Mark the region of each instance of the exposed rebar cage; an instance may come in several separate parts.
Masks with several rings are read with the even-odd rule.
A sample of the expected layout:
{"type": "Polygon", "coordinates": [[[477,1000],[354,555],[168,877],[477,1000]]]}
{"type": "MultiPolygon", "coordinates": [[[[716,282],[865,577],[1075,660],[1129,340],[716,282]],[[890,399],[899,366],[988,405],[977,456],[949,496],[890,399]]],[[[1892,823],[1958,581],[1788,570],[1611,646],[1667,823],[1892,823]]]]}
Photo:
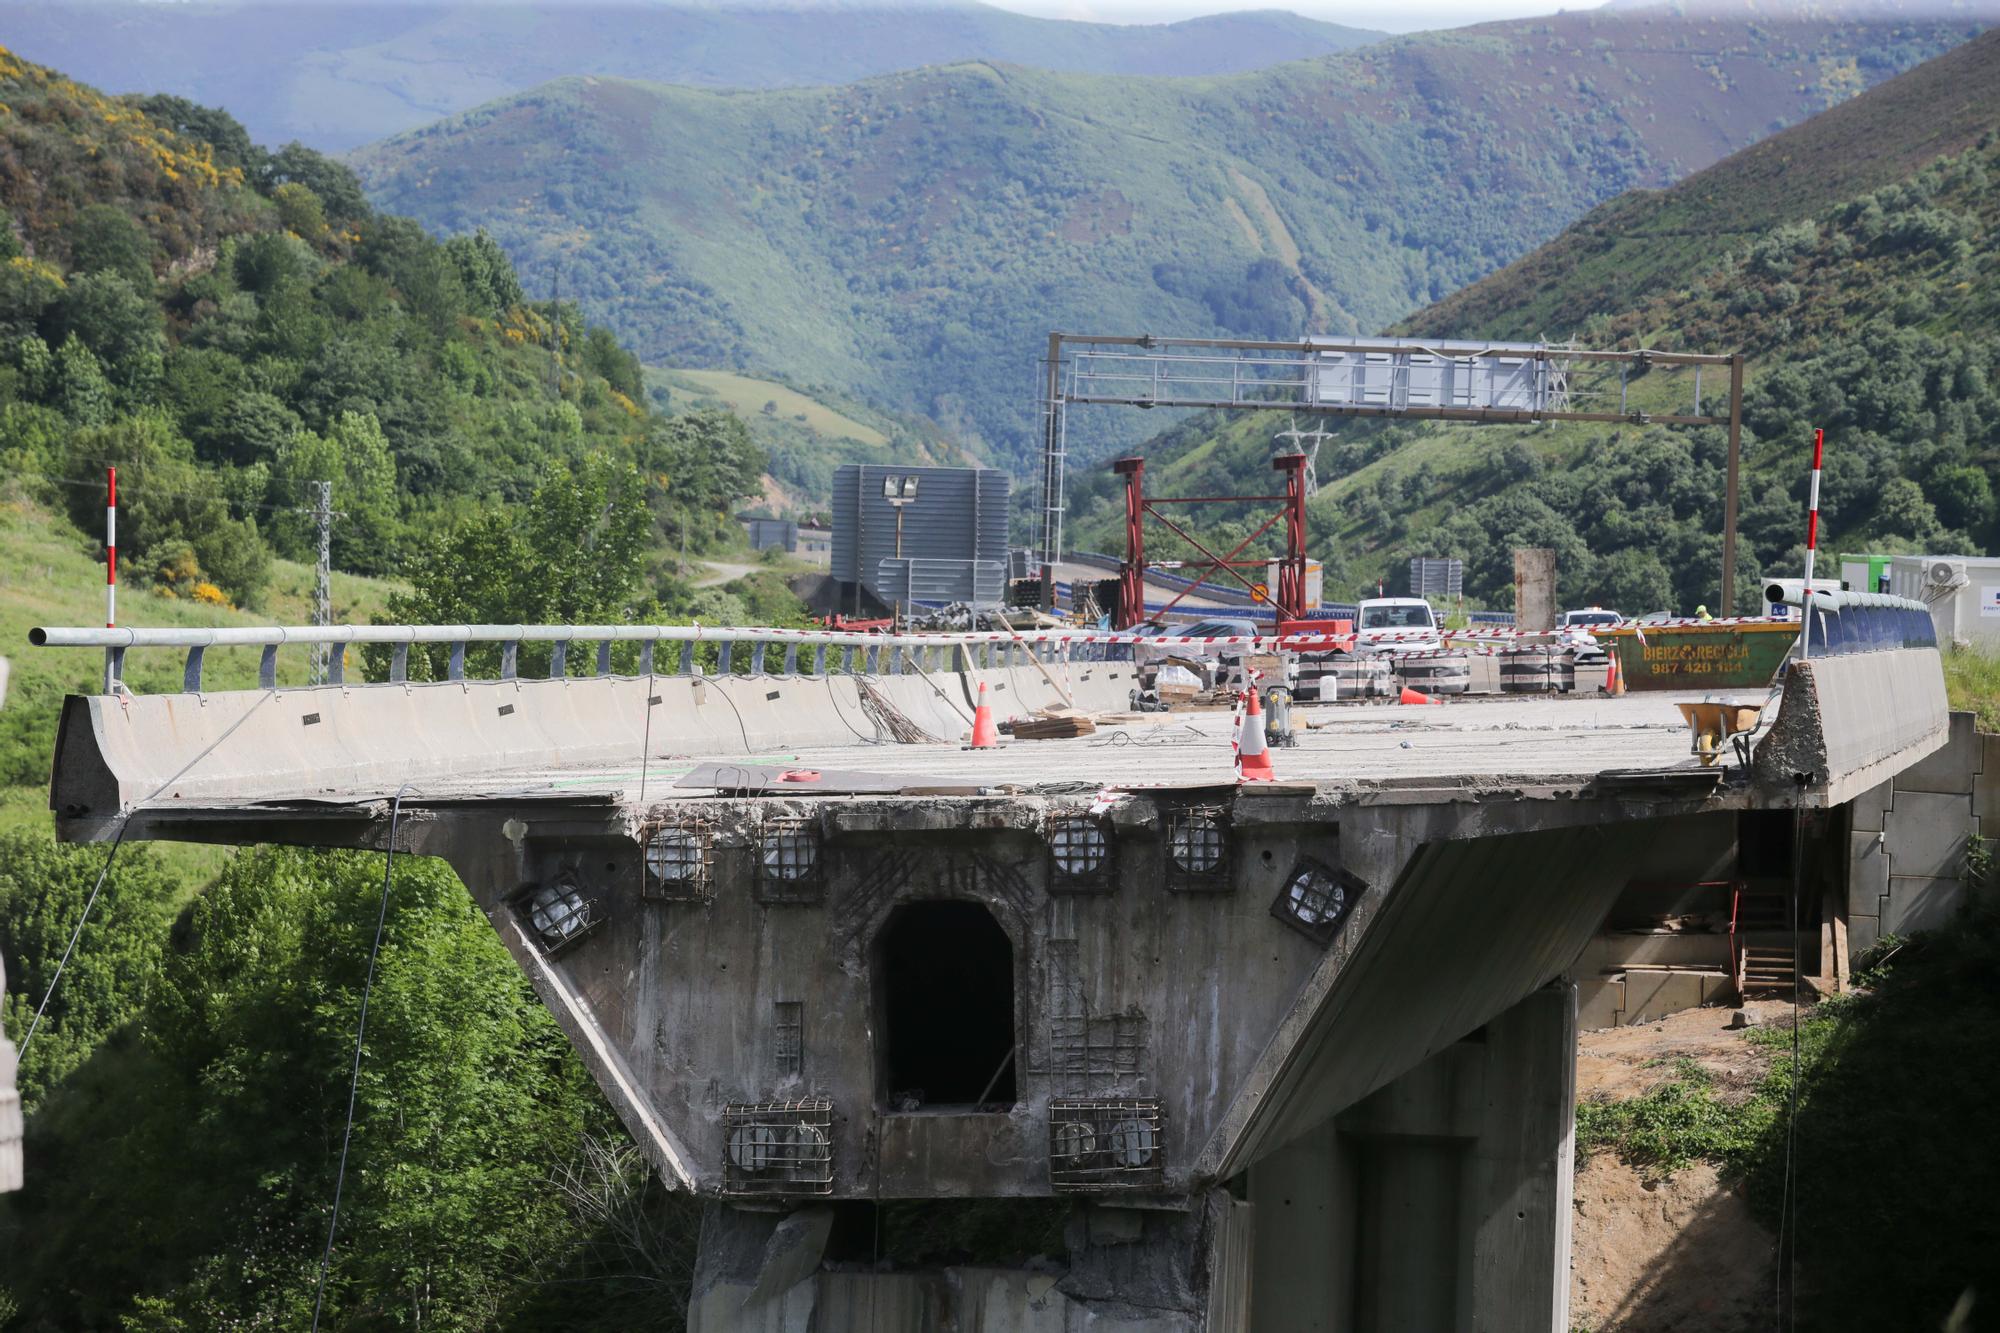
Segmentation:
{"type": "Polygon", "coordinates": [[[1229,410],[1291,409],[1319,414],[1515,424],[1548,421],[1727,426],[1728,461],[1724,502],[1722,602],[1733,609],[1744,357],[1739,353],[1716,355],[1652,350],[1602,351],[1561,344],[1309,337],[1290,341],[1051,333],[1043,369],[1041,408],[1043,444],[1040,559],[1050,569],[1062,559],[1066,507],[1067,409],[1073,404],[1229,410]],[[1694,372],[1685,408],[1654,412],[1632,406],[1627,390],[1630,377],[1660,370],[1694,372]],[[1727,412],[1714,415],[1703,402],[1699,372],[1710,365],[1729,369],[1727,412]]]}
{"type": "Polygon", "coordinates": [[[1047,817],[1044,830],[1049,850],[1048,888],[1051,893],[1095,894],[1112,892],[1115,887],[1112,838],[1107,824],[1098,817],[1082,812],[1053,814],[1047,817]]]}
{"type": "Polygon", "coordinates": [[[822,900],[824,889],[822,836],[819,821],[813,816],[766,815],[760,828],[754,896],[759,903],[797,903],[816,904],[822,900]]]}
{"type": "Polygon", "coordinates": [[[713,831],[710,820],[696,809],[681,807],[648,825],[643,833],[641,898],[658,901],[707,902],[712,898],[713,831]]]}
{"type": "Polygon", "coordinates": [[[602,926],[607,915],[603,899],[567,873],[546,884],[529,885],[518,891],[513,900],[514,910],[545,955],[552,957],[571,948],[602,926]]]}
{"type": "Polygon", "coordinates": [[[722,1113],[724,1176],[722,1190],[726,1195],[789,1197],[831,1195],[833,1186],[832,1107],[830,1099],[815,1097],[788,1101],[753,1104],[730,1104],[722,1113]]]}
{"type": "Polygon", "coordinates": [[[1227,813],[1223,807],[1216,805],[1200,805],[1168,811],[1165,841],[1166,881],[1169,890],[1179,892],[1229,892],[1232,888],[1227,813]]]}
{"type": "Polygon", "coordinates": [[[1292,867],[1271,907],[1272,915],[1321,944],[1330,941],[1341,929],[1366,885],[1360,879],[1344,869],[1335,869],[1311,858],[1302,858],[1292,867]]]}
{"type": "Polygon", "coordinates": [[[1049,1110],[1050,1184],[1055,1191],[1065,1193],[1159,1189],[1164,1179],[1163,1117],[1159,1101],[1150,1099],[1051,1099],[1049,1110]]]}

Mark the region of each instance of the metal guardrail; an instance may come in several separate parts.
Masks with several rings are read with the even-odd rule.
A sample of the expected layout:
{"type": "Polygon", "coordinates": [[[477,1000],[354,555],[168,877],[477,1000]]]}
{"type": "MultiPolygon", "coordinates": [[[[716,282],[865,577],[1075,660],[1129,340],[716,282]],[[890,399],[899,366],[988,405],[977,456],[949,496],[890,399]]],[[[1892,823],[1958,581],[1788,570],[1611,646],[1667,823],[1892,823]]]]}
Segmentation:
{"type": "MultiPolygon", "coordinates": [[[[500,645],[499,679],[518,679],[518,649],[523,642],[552,644],[548,678],[567,677],[569,644],[596,643],[595,675],[613,675],[611,647],[619,642],[639,645],[636,675],[703,675],[695,651],[704,644],[718,647],[714,675],[738,674],[737,647],[750,645],[749,675],[767,674],[771,647],[783,648],[781,674],[901,674],[906,663],[919,670],[946,670],[946,655],[963,653],[957,664],[990,668],[1023,663],[1030,654],[1043,662],[1108,660],[1129,644],[1221,647],[1255,651],[1276,649],[1281,641],[1273,636],[1151,636],[1059,629],[903,635],[826,630],[742,627],[596,625],[365,625],[225,628],[36,627],[28,633],[34,647],[102,648],[106,656],[105,692],[123,688],[125,652],[133,648],[184,649],[183,691],[201,693],[208,648],[260,647],[259,688],[277,689],[277,650],[288,645],[388,645],[392,651],[387,684],[406,683],[411,645],[450,645],[446,680],[465,680],[465,649],[472,644],[500,645]],[[679,644],[678,660],[662,665],[657,652],[660,644],[679,644]]],[[[1290,636],[1285,646],[1333,646],[1343,641],[1334,636],[1290,636]]],[[[344,653],[331,659],[327,685],[346,685],[344,653]]]]}

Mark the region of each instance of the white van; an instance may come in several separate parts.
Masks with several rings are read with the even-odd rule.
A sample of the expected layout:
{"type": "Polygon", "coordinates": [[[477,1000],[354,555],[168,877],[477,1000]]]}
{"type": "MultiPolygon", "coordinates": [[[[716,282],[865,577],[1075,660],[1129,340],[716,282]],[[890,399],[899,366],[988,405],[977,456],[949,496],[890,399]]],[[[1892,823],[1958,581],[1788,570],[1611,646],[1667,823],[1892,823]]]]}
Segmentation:
{"type": "Polygon", "coordinates": [[[1442,648],[1441,627],[1431,605],[1422,598],[1380,598],[1360,601],[1357,610],[1356,651],[1363,654],[1432,651],[1442,648]]]}

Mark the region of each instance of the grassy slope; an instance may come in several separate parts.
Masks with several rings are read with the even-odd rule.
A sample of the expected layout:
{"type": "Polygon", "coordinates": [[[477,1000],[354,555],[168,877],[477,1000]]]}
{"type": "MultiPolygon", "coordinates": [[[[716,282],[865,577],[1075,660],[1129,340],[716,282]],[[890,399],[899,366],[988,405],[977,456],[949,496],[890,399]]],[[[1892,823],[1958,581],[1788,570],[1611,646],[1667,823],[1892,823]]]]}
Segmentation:
{"type": "Polygon", "coordinates": [[[563,76],[601,75],[716,88],[831,85],[908,68],[980,58],[1081,72],[1192,75],[1232,72],[1360,46],[1382,35],[1274,11],[1223,14],[1171,24],[1123,26],[1036,18],[985,6],[829,6],[825,9],[599,3],[437,4],[159,4],[117,0],[13,7],[7,39],[26,54],[105,87],[173,92],[234,111],[259,138],[276,144],[297,138],[329,152],[350,148],[563,76]]]}
{"type": "Polygon", "coordinates": [[[683,390],[697,401],[711,400],[746,418],[761,414],[766,403],[775,403],[775,415],[787,419],[798,419],[813,432],[876,447],[888,444],[888,436],[881,430],[850,417],[819,400],[774,381],[726,371],[689,369],[679,370],[664,369],[656,377],[670,387],[683,390]]]}
{"type": "MultiPolygon", "coordinates": [[[[1088,77],[981,64],[922,70],[837,88],[723,94],[602,79],[568,79],[362,151],[355,159],[378,202],[446,228],[488,227],[538,289],[558,263],[572,288],[657,362],[769,370],[933,418],[999,460],[1023,460],[1034,436],[1030,362],[1050,328],[1257,332],[1375,329],[1516,257],[1597,203],[1632,186],[1663,185],[1958,39],[1965,27],[1679,19],[1658,12],[1607,19],[1586,13],[1414,37],[1258,73],[1190,81],[1088,77]]],[[[1143,426],[1120,421],[1109,430],[1135,440],[1143,426]]]]}
{"type": "MultiPolygon", "coordinates": [[[[1537,336],[1571,331],[1539,322],[1551,310],[1590,327],[1592,344],[1746,349],[1753,390],[1766,368],[1800,362],[1869,321],[1895,315],[1896,323],[1944,337],[1991,334],[2000,317],[2000,192],[1981,184],[2000,160],[1990,137],[2000,125],[2000,32],[1993,32],[1663,193],[1647,192],[1616,202],[1527,259],[1405,322],[1405,331],[1462,336],[1537,336]],[[1831,226],[1813,234],[1775,273],[1747,270],[1746,251],[1729,249],[1729,239],[1769,234],[1786,221],[1823,213],[1853,185],[1878,186],[1982,139],[1986,176],[1941,190],[1932,202],[1965,221],[1971,254],[1953,262],[1926,251],[1880,255],[1850,250],[1831,226]],[[1717,232],[1662,243],[1676,262],[1670,287],[1659,287],[1648,238],[1672,230],[1666,220],[1700,215],[1704,200],[1720,195],[1733,201],[1717,232]],[[1628,216],[1648,231],[1637,241],[1613,239],[1597,250],[1611,216],[1628,216]],[[1744,298],[1768,295],[1780,278],[1793,286],[1790,302],[1744,298]],[[1912,291],[1923,295],[1921,315],[1907,317],[1898,310],[1912,291]],[[1772,184],[1773,161],[1793,163],[1781,186],[1772,184]],[[1870,144],[1865,163],[1851,160],[1856,143],[1870,144]]],[[[1321,495],[1310,508],[1314,550],[1330,560],[1329,588],[1345,592],[1398,582],[1411,554],[1435,554],[1426,535],[1471,502],[1507,489],[1494,461],[1510,448],[1525,449],[1547,474],[1588,466],[1644,438],[1645,427],[1568,424],[1531,427],[1404,426],[1346,421],[1321,451],[1321,495]],[[1365,502],[1386,479],[1412,496],[1381,506],[1365,502]]],[[[1147,443],[1149,488],[1161,494],[1248,488],[1266,476],[1273,435],[1291,420],[1283,413],[1194,418],[1147,443]]],[[[1110,477],[1083,472],[1072,502],[1074,546],[1100,548],[1120,540],[1110,477]]],[[[1753,442],[1745,453],[1750,481],[1795,478],[1796,441],[1753,442]]],[[[1632,384],[1630,406],[1657,411],[1686,403],[1687,379],[1658,375],[1632,384]]],[[[1852,520],[1830,512],[1826,546],[1835,550],[1852,520]]]]}

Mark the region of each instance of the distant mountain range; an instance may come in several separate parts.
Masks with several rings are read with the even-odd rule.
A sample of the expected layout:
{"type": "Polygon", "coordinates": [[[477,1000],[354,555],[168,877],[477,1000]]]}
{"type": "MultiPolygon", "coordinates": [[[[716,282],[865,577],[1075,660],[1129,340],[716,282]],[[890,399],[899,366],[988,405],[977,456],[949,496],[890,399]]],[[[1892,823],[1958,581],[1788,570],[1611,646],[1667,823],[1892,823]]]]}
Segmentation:
{"type": "MultiPolygon", "coordinates": [[[[1812,433],[1827,431],[1821,551],[1981,552],[2000,542],[2000,31],[1994,31],[1662,191],[1634,191],[1608,204],[1518,262],[1407,319],[1398,332],[1506,339],[1575,330],[1587,346],[1745,353],[1749,359],[1738,611],[1753,607],[1760,574],[1799,574],[1812,433]]],[[[1469,596],[1507,607],[1513,545],[1556,548],[1560,591],[1568,604],[1602,603],[1633,614],[1716,604],[1722,504],[1722,432],[1643,425],[1463,426],[1328,419],[1309,522],[1311,554],[1325,561],[1333,594],[1401,588],[1411,556],[1463,558],[1469,596]]],[[[1141,446],[1155,493],[1230,493],[1268,482],[1275,433],[1295,423],[1288,413],[1193,417],[1141,446]]],[[[1116,549],[1123,517],[1113,477],[1098,469],[1078,469],[1069,530],[1079,548],[1116,549]]],[[[1652,374],[1630,382],[1631,406],[1656,411],[1687,402],[1685,376],[1671,389],[1652,374]]]]}
{"type": "MultiPolygon", "coordinates": [[[[1608,15],[1588,12],[1402,38],[1248,74],[1192,80],[1060,74],[979,62],[893,75],[838,88],[719,93],[597,77],[566,79],[363,150],[352,157],[377,203],[448,232],[484,227],[509,251],[537,295],[560,288],[621,329],[654,363],[748,370],[932,418],[995,460],[1023,465],[1033,449],[1033,362],[1050,329],[1259,335],[1374,331],[1521,256],[1603,201],[1634,187],[1661,187],[1965,39],[1970,23],[1690,19],[1647,9],[1608,15]]],[[[1137,420],[1107,424],[1104,447],[1140,438],[1137,420]]]]}
{"type": "Polygon", "coordinates": [[[230,110],[259,142],[301,141],[325,151],[342,151],[565,76],[609,76],[692,86],[762,88],[834,84],[924,66],[980,59],[1071,72],[1181,76],[1224,74],[1355,48],[1384,36],[1275,10],[1230,13],[1162,25],[1116,25],[1035,18],[977,3],[766,3],[743,5],[543,0],[366,3],[104,0],[14,3],[0,4],[0,40],[21,54],[113,91],[167,92],[230,110]]]}

